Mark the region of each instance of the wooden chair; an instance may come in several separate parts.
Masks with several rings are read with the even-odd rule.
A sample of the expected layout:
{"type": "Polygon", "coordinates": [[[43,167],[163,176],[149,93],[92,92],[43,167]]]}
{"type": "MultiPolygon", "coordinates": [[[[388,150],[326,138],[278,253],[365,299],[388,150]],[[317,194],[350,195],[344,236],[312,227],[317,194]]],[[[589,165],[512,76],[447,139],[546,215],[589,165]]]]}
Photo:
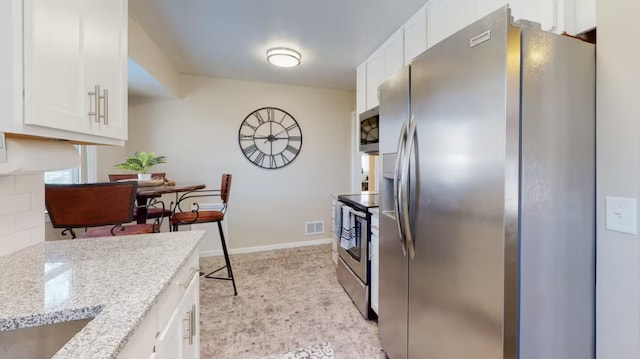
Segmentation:
{"type": "MultiPolygon", "coordinates": [[[[154,199],[145,204],[139,203],[135,209],[134,207],[133,216],[134,220],[138,221],[138,216],[136,208],[142,206],[147,206],[147,212],[146,219],[153,219],[155,224],[159,226],[161,225],[164,218],[168,218],[172,215],[172,211],[166,207],[165,203],[158,199],[154,199]]],[[[137,179],[137,174],[108,174],[109,181],[114,182],[137,179]]],[[[163,173],[152,173],[151,175],[152,179],[166,179],[166,173],[162,172],[163,173]]]]}
{"type": "Polygon", "coordinates": [[[133,220],[133,208],[135,204],[137,182],[129,182],[64,185],[50,184],[45,184],[45,204],[54,228],[64,228],[62,235],[70,234],[74,238],[114,236],[153,233],[158,231],[159,227],[153,224],[145,224],[123,225],[133,220]],[[74,229],[84,228],[83,234],[77,235],[74,229]]]}
{"type": "Polygon", "coordinates": [[[170,217],[170,224],[173,231],[177,231],[180,225],[186,225],[208,223],[217,223],[222,247],[225,260],[225,265],[203,276],[212,279],[228,280],[232,281],[235,296],[237,291],[222,226],[222,222],[226,213],[232,179],[232,174],[223,174],[222,178],[220,190],[200,190],[183,193],[178,199],[173,209],[174,214],[170,217]],[[218,197],[222,200],[223,206],[221,210],[201,210],[197,200],[206,197],[218,197]],[[227,269],[227,277],[218,277],[212,275],[225,268],[227,269]],[[188,206],[190,207],[183,210],[182,206],[188,206]],[[196,199],[195,203],[192,201],[196,199]]]}

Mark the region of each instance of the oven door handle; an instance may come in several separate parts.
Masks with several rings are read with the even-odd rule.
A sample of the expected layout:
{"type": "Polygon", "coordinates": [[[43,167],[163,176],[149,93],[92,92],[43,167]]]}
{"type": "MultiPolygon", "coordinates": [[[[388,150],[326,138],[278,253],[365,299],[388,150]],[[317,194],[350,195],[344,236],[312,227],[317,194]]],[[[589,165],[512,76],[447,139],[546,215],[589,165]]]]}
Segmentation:
{"type": "Polygon", "coordinates": [[[395,220],[402,250],[405,257],[407,253],[403,224],[401,220],[402,216],[402,209],[400,193],[401,190],[402,176],[400,172],[402,160],[404,153],[406,143],[407,125],[405,120],[402,125],[401,132],[398,141],[398,145],[394,169],[393,188],[393,201],[395,214],[395,220]]]}

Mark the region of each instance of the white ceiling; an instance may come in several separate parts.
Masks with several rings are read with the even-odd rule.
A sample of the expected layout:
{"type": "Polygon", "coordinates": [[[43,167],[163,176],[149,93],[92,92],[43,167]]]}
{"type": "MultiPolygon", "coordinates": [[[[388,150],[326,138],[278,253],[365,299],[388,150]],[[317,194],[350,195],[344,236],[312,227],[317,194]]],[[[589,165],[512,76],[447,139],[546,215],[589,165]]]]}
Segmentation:
{"type": "Polygon", "coordinates": [[[180,73],[327,88],[355,89],[355,68],[361,63],[415,12],[428,0],[129,0],[130,16],[143,27],[151,38],[177,67],[180,73]],[[277,46],[291,47],[302,53],[302,65],[287,69],[277,68],[267,63],[265,58],[266,49],[277,46]]]}

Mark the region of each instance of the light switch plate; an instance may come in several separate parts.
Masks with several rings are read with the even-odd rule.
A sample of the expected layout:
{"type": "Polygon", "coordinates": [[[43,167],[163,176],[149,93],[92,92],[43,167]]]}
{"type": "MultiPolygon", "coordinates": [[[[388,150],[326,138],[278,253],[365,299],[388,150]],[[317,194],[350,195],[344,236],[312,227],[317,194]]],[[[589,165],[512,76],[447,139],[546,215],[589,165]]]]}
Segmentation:
{"type": "Polygon", "coordinates": [[[0,132],[0,163],[8,162],[7,161],[7,154],[6,147],[5,136],[4,132],[0,132]]]}
{"type": "Polygon", "coordinates": [[[606,196],[606,201],[605,205],[606,209],[605,222],[605,226],[607,230],[636,235],[637,233],[637,202],[635,198],[627,198],[606,196]]]}

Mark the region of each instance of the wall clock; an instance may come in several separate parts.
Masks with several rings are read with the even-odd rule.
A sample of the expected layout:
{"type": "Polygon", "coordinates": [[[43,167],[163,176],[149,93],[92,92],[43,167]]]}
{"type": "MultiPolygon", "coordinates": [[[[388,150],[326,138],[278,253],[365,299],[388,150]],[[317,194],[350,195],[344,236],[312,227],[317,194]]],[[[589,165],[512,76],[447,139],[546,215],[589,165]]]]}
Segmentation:
{"type": "Polygon", "coordinates": [[[239,145],[245,157],[254,164],[262,168],[271,169],[281,168],[292,162],[299,154],[302,144],[302,132],[296,120],[286,111],[273,107],[264,107],[251,112],[243,121],[240,127],[238,135],[239,145]]]}

